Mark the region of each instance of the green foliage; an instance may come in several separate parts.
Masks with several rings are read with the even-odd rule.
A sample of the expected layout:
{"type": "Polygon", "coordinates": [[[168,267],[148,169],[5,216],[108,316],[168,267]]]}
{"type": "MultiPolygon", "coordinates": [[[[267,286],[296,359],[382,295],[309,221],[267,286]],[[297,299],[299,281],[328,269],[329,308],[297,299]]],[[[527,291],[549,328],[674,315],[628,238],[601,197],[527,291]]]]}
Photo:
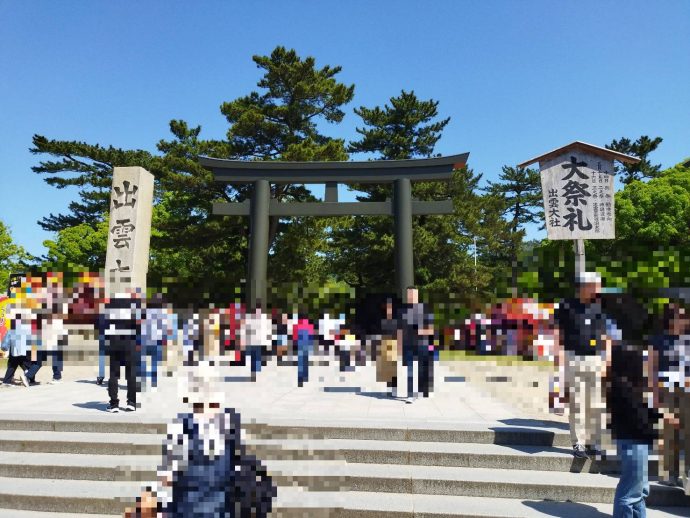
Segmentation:
{"type": "Polygon", "coordinates": [[[658,176],[661,168],[661,164],[652,165],[648,159],[648,155],[655,150],[663,140],[660,136],[652,139],[647,136],[643,135],[634,142],[627,138],[615,139],[606,147],[609,149],[640,158],[640,162],[636,164],[623,164],[615,168],[623,184],[628,184],[636,180],[654,178],[658,176]]]}
{"type": "Polygon", "coordinates": [[[321,119],[330,123],[340,123],[345,115],[341,107],[350,102],[354,95],[354,85],[348,86],[338,82],[335,78],[342,68],[326,66],[317,70],[313,56],[302,59],[293,51],[278,46],[269,56],[253,56],[254,61],[265,74],[258,84],[265,92],[253,92],[246,96],[221,104],[221,111],[231,126],[227,134],[230,149],[233,156],[263,160],[278,159],[295,161],[310,160],[343,160],[347,158],[342,140],[331,139],[318,132],[317,123],[321,119]]]}
{"type": "Polygon", "coordinates": [[[113,167],[140,166],[154,172],[157,168],[155,164],[156,159],[150,153],[140,150],[125,150],[111,146],[105,147],[74,141],[50,140],[40,135],[33,135],[33,147],[29,150],[34,154],[48,154],[58,160],[44,160],[31,169],[36,173],[48,175],[45,182],[60,189],[70,186],[79,186],[79,200],[69,204],[69,213],[47,216],[38,222],[42,229],[55,232],[86,223],[94,229],[103,219],[103,215],[108,213],[113,167]]]}
{"type": "Polygon", "coordinates": [[[47,240],[43,243],[47,250],[44,260],[44,266],[51,265],[56,267],[65,266],[72,268],[83,268],[90,271],[97,271],[104,266],[108,236],[108,220],[106,217],[96,224],[96,228],[86,223],[59,230],[55,240],[47,240]]]}
{"type": "Polygon", "coordinates": [[[361,117],[366,127],[355,129],[363,137],[358,141],[350,143],[349,152],[359,152],[380,153],[381,159],[407,159],[415,157],[428,157],[432,155],[434,148],[450,118],[432,122],[438,115],[438,100],[420,101],[413,91],[409,92],[402,90],[400,96],[391,98],[390,103],[381,108],[377,106],[372,109],[362,106],[354,110],[357,115],[361,117]]]}
{"type": "MultiPolygon", "coordinates": [[[[622,289],[627,292],[638,294],[644,299],[649,298],[661,288],[690,286],[690,167],[681,164],[661,172],[655,178],[646,183],[635,180],[616,193],[616,240],[586,240],[587,267],[598,271],[602,275],[605,287],[622,289]]],[[[551,299],[571,295],[573,291],[574,255],[571,241],[550,241],[545,240],[521,258],[521,274],[519,278],[519,288],[523,294],[538,295],[542,298],[551,299]]]]}
{"type": "MultiPolygon", "coordinates": [[[[155,190],[149,276],[149,285],[162,288],[169,284],[180,299],[209,298],[229,295],[213,286],[231,286],[230,296],[245,278],[248,226],[247,218],[212,215],[213,202],[241,202],[248,198],[251,185],[222,185],[214,181],[212,173],[199,165],[199,156],[237,159],[326,160],[347,160],[344,140],[331,138],[319,132],[318,123],[340,123],[344,116],[343,106],[354,96],[354,86],[342,84],[335,79],[341,67],[316,68],[314,57],[300,58],[295,51],[279,47],[268,56],[254,56],[254,61],[264,74],[257,84],[261,90],[222,105],[220,110],[230,124],[226,140],[205,140],[200,137],[201,126],[192,127],[182,120],[171,120],[171,139],[158,141],[158,156],[141,150],[126,150],[81,142],[52,140],[34,135],[32,153],[51,156],[32,169],[37,173],[48,175],[46,182],[58,188],[79,186],[79,200],[70,204],[68,213],[46,217],[40,223],[43,228],[57,232],[56,240],[48,241],[45,262],[100,267],[104,264],[107,230],[103,227],[108,211],[113,168],[119,166],[142,166],[155,176],[155,190]]],[[[270,217],[269,229],[271,255],[269,273],[273,282],[305,281],[316,282],[325,279],[323,254],[325,222],[319,219],[270,217]]],[[[272,198],[281,201],[314,201],[313,195],[302,185],[272,185],[272,198]]]]}
{"type": "MultiPolygon", "coordinates": [[[[383,108],[356,107],[355,113],[361,117],[365,127],[356,129],[363,138],[350,144],[349,151],[376,153],[381,160],[406,159],[432,155],[434,147],[449,119],[433,122],[438,115],[438,102],[433,100],[419,100],[414,93],[402,90],[400,96],[391,98],[383,108]]],[[[359,288],[392,291],[394,282],[394,243],[392,218],[383,216],[352,216],[331,222],[330,245],[327,253],[331,271],[339,279],[359,288]]],[[[415,253],[415,283],[424,286],[433,284],[454,285],[458,280],[457,270],[462,267],[465,244],[457,231],[458,222],[454,217],[420,216],[413,219],[413,242],[415,253]]],[[[450,197],[450,186],[442,182],[412,184],[413,198],[420,200],[436,200],[450,197]]],[[[391,199],[391,185],[354,185],[351,189],[363,193],[356,198],[363,202],[391,199]]]]}
{"type": "Polygon", "coordinates": [[[650,247],[669,246],[690,246],[690,169],[677,166],[647,183],[632,182],[616,195],[616,223],[618,240],[624,240],[628,242],[644,243],[650,247]]]}
{"type": "Polygon", "coordinates": [[[270,306],[289,312],[305,312],[312,318],[317,318],[327,312],[331,315],[349,314],[356,300],[356,290],[343,282],[331,281],[315,284],[297,283],[274,284],[268,296],[270,306]]]}
{"type": "Polygon", "coordinates": [[[540,173],[536,170],[503,166],[498,182],[487,182],[486,192],[502,199],[505,205],[502,212],[511,225],[511,231],[515,234],[527,224],[543,223],[543,211],[540,173]]]}
{"type": "Polygon", "coordinates": [[[0,220],[0,295],[6,291],[8,284],[10,274],[20,271],[24,271],[27,263],[32,257],[20,246],[13,241],[9,228],[0,220]]]}

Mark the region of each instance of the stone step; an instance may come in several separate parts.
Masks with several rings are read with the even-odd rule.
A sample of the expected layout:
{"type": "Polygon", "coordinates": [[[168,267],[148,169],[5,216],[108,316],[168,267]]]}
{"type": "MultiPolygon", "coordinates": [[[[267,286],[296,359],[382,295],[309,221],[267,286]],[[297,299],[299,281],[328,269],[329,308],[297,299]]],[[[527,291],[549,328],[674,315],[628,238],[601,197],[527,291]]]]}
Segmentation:
{"type": "Polygon", "coordinates": [[[59,513],[86,513],[111,515],[118,514],[122,515],[124,508],[133,504],[134,500],[141,490],[141,484],[134,482],[44,479],[38,483],[33,479],[0,477],[0,508],[59,513]]]}
{"type": "MultiPolygon", "coordinates": [[[[415,494],[469,496],[496,498],[567,500],[578,502],[611,503],[619,478],[600,474],[525,470],[507,470],[480,468],[429,466],[362,464],[349,464],[342,461],[266,461],[265,465],[277,484],[283,486],[295,485],[307,488],[311,491],[335,491],[339,490],[372,491],[401,494],[415,494]]],[[[679,488],[671,488],[653,483],[649,502],[658,505],[690,505],[690,497],[686,497],[679,488]]]]}
{"type": "Polygon", "coordinates": [[[121,518],[122,514],[102,514],[78,513],[46,512],[31,510],[5,509],[0,509],[0,518],[114,518],[118,517],[121,518]]]}
{"type": "Polygon", "coordinates": [[[18,419],[6,418],[0,419],[0,430],[70,432],[106,433],[115,434],[166,434],[167,425],[159,420],[153,420],[136,417],[124,412],[116,414],[94,414],[87,420],[82,417],[72,417],[61,415],[40,414],[33,418],[22,418],[18,419]]]}
{"type": "MultiPolygon", "coordinates": [[[[468,467],[479,468],[536,470],[543,471],[600,472],[602,466],[574,458],[567,452],[554,448],[522,447],[518,450],[508,446],[494,445],[335,440],[313,441],[287,440],[250,440],[247,444],[247,451],[263,460],[287,461],[338,460],[349,463],[468,467]]],[[[18,441],[0,439],[0,476],[30,478],[101,480],[154,480],[160,459],[162,436],[144,435],[125,437],[117,435],[68,432],[24,432],[28,436],[18,441]]]]}
{"type": "MultiPolygon", "coordinates": [[[[280,487],[271,516],[277,518],[329,517],[356,518],[423,518],[503,518],[526,517],[599,518],[612,514],[611,503],[581,503],[505,498],[419,494],[395,494],[371,491],[333,492],[307,492],[295,487],[280,487]]],[[[138,483],[116,483],[112,482],[47,480],[38,486],[31,480],[0,478],[0,518],[102,518],[120,516],[126,506],[132,505],[134,497],[139,494],[141,487],[138,483]]],[[[648,518],[688,516],[687,508],[672,507],[648,508],[648,518]]]]}
{"type": "Polygon", "coordinates": [[[585,460],[573,457],[570,449],[545,446],[512,446],[491,444],[364,440],[333,439],[313,440],[285,439],[265,439],[249,438],[246,442],[248,451],[259,458],[267,460],[343,460],[349,463],[384,464],[406,464],[426,466],[445,466],[552,471],[588,472],[597,473],[614,473],[619,463],[610,460],[598,461],[585,460]]]}
{"type": "MultiPolygon", "coordinates": [[[[545,471],[600,472],[612,472],[615,468],[615,462],[594,462],[573,458],[568,449],[545,446],[513,446],[477,443],[458,443],[333,439],[308,440],[290,439],[263,439],[248,437],[245,441],[249,452],[262,459],[285,460],[344,460],[350,463],[391,464],[480,467],[502,469],[529,469],[545,471]]],[[[0,437],[0,452],[21,452],[102,455],[160,455],[164,436],[159,434],[123,434],[80,432],[21,431],[15,434],[0,437]]]]}
{"type": "Polygon", "coordinates": [[[431,423],[425,423],[429,426],[397,426],[386,423],[376,423],[369,420],[365,423],[352,424],[335,422],[324,424],[306,424],[296,421],[288,424],[255,422],[247,422],[242,425],[250,436],[266,439],[340,439],[394,441],[465,443],[499,444],[508,445],[572,447],[568,432],[561,430],[544,430],[524,427],[498,426],[488,429],[485,425],[465,426],[461,429],[448,427],[436,427],[431,423]]]}
{"type": "Polygon", "coordinates": [[[0,477],[48,479],[92,480],[115,481],[152,481],[156,479],[156,471],[160,460],[159,456],[149,455],[81,455],[57,453],[0,452],[0,477]]]}
{"type": "Polygon", "coordinates": [[[66,454],[104,455],[160,455],[162,442],[164,438],[162,435],[142,434],[75,432],[26,431],[19,431],[15,433],[0,435],[0,451],[7,452],[59,453],[66,454]]]}
{"type": "MultiPolygon", "coordinates": [[[[552,448],[540,451],[535,447],[521,447],[521,451],[498,445],[394,442],[327,440],[319,444],[297,440],[281,442],[282,441],[248,441],[247,451],[266,461],[287,461],[338,460],[350,463],[361,463],[369,465],[387,465],[447,466],[481,468],[584,472],[600,473],[601,466],[573,458],[570,454],[552,448]]],[[[88,434],[82,443],[78,433],[54,432],[49,438],[45,432],[25,432],[36,435],[19,442],[0,440],[0,476],[30,478],[76,479],[89,480],[154,480],[160,458],[162,437],[145,435],[133,437],[131,443],[121,440],[114,441],[106,434],[88,434]]]]}
{"type": "MultiPolygon", "coordinates": [[[[465,443],[499,444],[521,446],[546,446],[571,447],[568,431],[553,429],[539,429],[524,427],[500,425],[487,429],[485,424],[472,425],[467,423],[460,429],[443,422],[436,424],[432,421],[414,426],[370,420],[352,421],[324,421],[320,423],[307,423],[302,420],[274,420],[270,422],[256,419],[244,421],[242,425],[248,436],[267,439],[341,439],[395,441],[465,443]]],[[[93,414],[88,421],[81,418],[68,419],[63,416],[52,417],[46,414],[34,419],[0,419],[0,430],[12,430],[111,433],[161,434],[166,433],[166,424],[159,421],[134,417],[129,414],[122,412],[118,414],[93,414]]]]}
{"type": "MultiPolygon", "coordinates": [[[[405,494],[405,495],[375,492],[305,492],[297,488],[279,488],[272,516],[283,518],[441,518],[544,518],[548,517],[573,518],[602,518],[612,515],[613,505],[609,503],[591,503],[557,502],[551,501],[440,495],[405,494]]],[[[674,507],[647,508],[647,518],[665,518],[688,516],[688,508],[674,507]]]]}

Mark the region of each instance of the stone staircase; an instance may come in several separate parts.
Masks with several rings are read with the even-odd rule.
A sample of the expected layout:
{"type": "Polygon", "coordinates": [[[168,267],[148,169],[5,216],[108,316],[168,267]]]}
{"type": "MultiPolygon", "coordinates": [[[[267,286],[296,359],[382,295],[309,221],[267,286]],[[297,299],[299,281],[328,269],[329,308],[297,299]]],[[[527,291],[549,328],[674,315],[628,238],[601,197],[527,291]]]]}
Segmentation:
{"type": "MultiPolygon", "coordinates": [[[[371,422],[308,423],[301,421],[274,420],[269,423],[244,422],[247,448],[264,461],[279,487],[274,517],[350,516],[355,517],[492,517],[545,516],[600,517],[610,513],[617,478],[606,474],[617,467],[611,462],[600,463],[575,459],[570,454],[567,432],[535,428],[502,426],[493,428],[467,425],[460,429],[447,429],[442,424],[424,423],[416,427],[377,426],[371,422]]],[[[129,414],[105,415],[88,422],[76,420],[0,420],[0,517],[117,516],[139,492],[143,482],[154,480],[165,426],[157,423],[134,422],[129,414]]],[[[652,484],[649,516],[690,516],[690,500],[681,490],[652,484]]]]}

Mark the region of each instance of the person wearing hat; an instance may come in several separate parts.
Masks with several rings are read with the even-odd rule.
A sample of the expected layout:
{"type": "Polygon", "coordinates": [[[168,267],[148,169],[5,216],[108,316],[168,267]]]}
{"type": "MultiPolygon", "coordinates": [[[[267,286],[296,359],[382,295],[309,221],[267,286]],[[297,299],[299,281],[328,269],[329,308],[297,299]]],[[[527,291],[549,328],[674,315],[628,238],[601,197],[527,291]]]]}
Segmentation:
{"type": "Polygon", "coordinates": [[[270,514],[276,489],[264,466],[253,456],[247,454],[241,439],[241,426],[239,414],[225,405],[225,382],[219,367],[219,356],[186,362],[178,374],[178,392],[185,404],[189,405],[190,411],[180,413],[168,427],[166,440],[163,445],[163,462],[158,471],[158,482],[144,490],[135,509],[129,508],[124,516],[165,516],[173,518],[213,518],[221,516],[246,516],[265,517],[270,514]]]}
{"type": "Polygon", "coordinates": [[[555,336],[560,346],[559,361],[564,367],[565,380],[568,399],[570,433],[574,457],[587,459],[589,455],[597,452],[596,447],[601,446],[601,441],[605,403],[602,379],[607,359],[610,355],[612,340],[620,338],[620,333],[614,321],[606,316],[602,309],[600,298],[602,284],[600,275],[595,272],[582,272],[576,278],[577,289],[578,293],[576,298],[567,299],[558,304],[554,314],[556,327],[555,336]]]}

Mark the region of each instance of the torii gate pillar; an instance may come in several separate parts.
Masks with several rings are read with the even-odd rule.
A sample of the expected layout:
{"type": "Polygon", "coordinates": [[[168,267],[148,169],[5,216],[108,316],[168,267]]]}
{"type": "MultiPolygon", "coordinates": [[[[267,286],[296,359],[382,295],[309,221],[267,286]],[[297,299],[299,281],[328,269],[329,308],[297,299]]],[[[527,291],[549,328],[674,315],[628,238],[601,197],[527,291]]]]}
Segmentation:
{"type": "Polygon", "coordinates": [[[269,222],[270,185],[267,179],[258,179],[253,182],[253,191],[250,204],[250,232],[249,255],[248,301],[252,304],[259,302],[266,304],[266,287],[268,252],[269,222]]]}
{"type": "Polygon", "coordinates": [[[394,190],[393,197],[394,209],[395,247],[395,259],[396,287],[402,299],[405,300],[405,293],[408,286],[414,285],[413,248],[412,203],[411,183],[409,178],[399,178],[394,181],[394,190]]]}

